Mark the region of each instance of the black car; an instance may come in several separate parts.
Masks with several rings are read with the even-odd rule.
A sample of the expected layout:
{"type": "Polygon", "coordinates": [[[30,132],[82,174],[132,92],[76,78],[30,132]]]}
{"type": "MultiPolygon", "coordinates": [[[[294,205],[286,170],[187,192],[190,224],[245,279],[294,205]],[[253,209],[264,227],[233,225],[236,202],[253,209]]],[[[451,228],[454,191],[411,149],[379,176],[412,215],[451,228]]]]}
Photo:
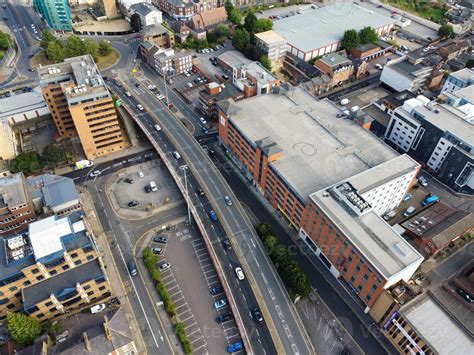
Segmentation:
{"type": "Polygon", "coordinates": [[[261,312],[259,308],[257,306],[253,311],[253,316],[256,322],[258,323],[262,323],[263,321],[263,317],[261,312]]]}
{"type": "Polygon", "coordinates": [[[137,201],[132,201],[128,203],[128,207],[135,207],[139,205],[139,202],[137,201]]]}
{"type": "Polygon", "coordinates": [[[231,313],[226,314],[220,315],[216,318],[217,322],[222,323],[229,321],[233,319],[233,317],[231,313]]]}
{"type": "Polygon", "coordinates": [[[133,184],[134,182],[135,181],[131,178],[127,178],[124,180],[126,183],[133,184]]]}
{"type": "Polygon", "coordinates": [[[168,240],[168,236],[156,236],[154,237],[153,238],[153,242],[159,243],[166,244],[168,240]]]}
{"type": "Polygon", "coordinates": [[[145,192],[148,193],[152,192],[152,188],[148,185],[146,185],[145,188],[145,192]]]}
{"type": "Polygon", "coordinates": [[[229,250],[233,249],[232,248],[230,241],[227,239],[223,241],[222,244],[225,249],[229,250]]]}
{"type": "Polygon", "coordinates": [[[135,87],[139,88],[140,86],[140,84],[139,83],[135,83],[135,87]]]}
{"type": "Polygon", "coordinates": [[[202,190],[204,189],[198,188],[196,191],[198,195],[203,196],[205,195],[204,191],[202,190]]]}

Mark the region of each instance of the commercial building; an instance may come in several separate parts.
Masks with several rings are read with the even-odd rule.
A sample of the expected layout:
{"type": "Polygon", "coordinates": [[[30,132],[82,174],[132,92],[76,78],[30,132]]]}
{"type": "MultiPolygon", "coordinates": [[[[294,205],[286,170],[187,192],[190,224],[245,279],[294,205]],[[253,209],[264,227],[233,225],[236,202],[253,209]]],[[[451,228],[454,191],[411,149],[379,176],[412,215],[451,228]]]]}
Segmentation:
{"type": "Polygon", "coordinates": [[[0,178],[0,236],[8,235],[9,234],[19,232],[26,229],[28,224],[36,219],[35,209],[27,185],[26,180],[23,173],[19,173],[0,178]]]}
{"type": "Polygon", "coordinates": [[[216,7],[218,8],[213,8],[206,11],[198,11],[196,15],[192,17],[190,21],[189,26],[195,30],[205,30],[218,24],[227,21],[227,13],[224,7],[216,7]]]}
{"type": "Polygon", "coordinates": [[[457,210],[441,202],[439,202],[425,209],[421,210],[410,218],[401,223],[401,227],[405,230],[405,234],[411,239],[419,251],[423,254],[425,258],[433,257],[442,250],[451,246],[460,237],[466,234],[474,232],[474,214],[472,213],[457,210]]]}
{"type": "Polygon", "coordinates": [[[147,26],[142,29],[142,37],[144,42],[148,42],[153,44],[158,47],[163,48],[173,48],[175,44],[175,38],[173,33],[162,25],[160,24],[155,24],[153,25],[147,26]]]}
{"type": "Polygon", "coordinates": [[[338,85],[336,84],[342,83],[350,79],[354,71],[354,66],[351,60],[337,53],[330,53],[315,61],[314,66],[322,73],[330,77],[333,85],[338,85]]]}
{"type": "Polygon", "coordinates": [[[131,6],[135,4],[142,3],[151,3],[151,0],[119,0],[118,2],[124,13],[127,13],[131,6]],[[126,11],[123,11],[124,10],[126,11]]]}
{"type": "Polygon", "coordinates": [[[270,61],[272,65],[272,69],[278,68],[282,66],[288,49],[287,39],[285,38],[274,31],[270,30],[265,32],[258,33],[254,35],[255,39],[256,46],[260,52],[267,56],[270,61]]]}
{"type": "Polygon", "coordinates": [[[439,179],[454,190],[468,193],[472,193],[474,186],[474,132],[472,123],[474,115],[474,105],[461,100],[456,106],[431,102],[425,97],[419,96],[415,99],[406,100],[402,107],[397,108],[393,113],[385,135],[387,141],[399,150],[409,154],[421,163],[439,179]]]}
{"type": "Polygon", "coordinates": [[[143,53],[146,52],[146,57],[149,65],[158,72],[161,76],[172,77],[176,75],[179,75],[186,71],[190,71],[192,68],[192,56],[189,51],[185,50],[164,49],[155,47],[147,48],[143,45],[143,53]]]}
{"type": "Polygon", "coordinates": [[[173,18],[180,21],[186,22],[190,20],[196,13],[196,8],[194,2],[179,0],[153,0],[152,3],[158,7],[162,12],[164,12],[173,18]]]}
{"type": "Polygon", "coordinates": [[[232,79],[232,84],[244,93],[244,97],[258,96],[270,93],[273,87],[279,86],[280,82],[276,77],[258,62],[251,61],[243,56],[240,52],[234,51],[228,51],[218,56],[218,61],[225,71],[229,73],[229,77],[232,79]]]}
{"type": "Polygon", "coordinates": [[[78,136],[80,140],[87,159],[91,160],[124,149],[126,145],[126,141],[120,125],[111,95],[90,54],[80,57],[70,58],[61,63],[39,68],[40,85],[51,112],[56,127],[60,136],[65,137],[78,136]]]}
{"type": "Polygon", "coordinates": [[[35,10],[42,18],[48,25],[51,30],[56,31],[64,32],[68,32],[72,31],[72,21],[67,0],[33,0],[33,5],[35,10]]]}
{"type": "Polygon", "coordinates": [[[426,85],[429,78],[432,72],[432,68],[421,64],[414,64],[402,57],[402,58],[388,62],[384,67],[381,74],[380,81],[392,89],[398,92],[406,90],[413,92],[417,92],[422,86],[426,85]]]}
{"type": "Polygon", "coordinates": [[[284,93],[266,95],[236,102],[228,100],[219,103],[219,140],[229,156],[240,168],[243,173],[259,190],[274,208],[280,211],[290,224],[300,231],[300,236],[326,265],[336,277],[342,277],[361,300],[366,307],[370,307],[383,289],[403,279],[408,280],[422,262],[422,256],[388,225],[380,216],[398,207],[406,192],[414,182],[420,166],[407,155],[399,156],[376,137],[354,122],[338,118],[339,109],[329,101],[317,101],[300,88],[284,93]]]}
{"type": "Polygon", "coordinates": [[[7,312],[23,311],[42,322],[46,320],[55,320],[74,313],[99,301],[103,301],[111,296],[111,289],[102,264],[87,229],[81,213],[76,212],[66,217],[60,218],[52,216],[30,224],[27,233],[12,235],[1,239],[2,246],[0,250],[0,289],[2,297],[0,301],[0,320],[5,320],[7,312]]]}
{"type": "Polygon", "coordinates": [[[341,46],[343,35],[346,30],[354,29],[358,31],[365,27],[369,26],[375,29],[380,36],[386,35],[393,27],[396,20],[382,15],[378,13],[349,2],[328,5],[320,8],[306,10],[302,13],[275,21],[273,30],[288,41],[288,52],[305,61],[339,50],[341,46]]]}
{"type": "Polygon", "coordinates": [[[199,100],[198,109],[205,117],[212,118],[217,118],[218,112],[218,107],[217,103],[223,100],[231,98],[235,101],[245,98],[244,97],[243,93],[238,90],[238,89],[231,85],[227,85],[219,84],[215,82],[210,82],[212,83],[206,84],[204,89],[199,92],[199,100]]]}
{"type": "Polygon", "coordinates": [[[442,94],[453,92],[466,87],[474,85],[474,69],[464,68],[464,69],[457,71],[453,73],[450,73],[443,86],[441,93],[442,94]]]}
{"type": "Polygon", "coordinates": [[[153,25],[162,24],[162,12],[158,10],[155,6],[149,3],[142,2],[135,4],[131,5],[129,10],[130,14],[138,14],[141,20],[141,24],[143,27],[153,25]]]}

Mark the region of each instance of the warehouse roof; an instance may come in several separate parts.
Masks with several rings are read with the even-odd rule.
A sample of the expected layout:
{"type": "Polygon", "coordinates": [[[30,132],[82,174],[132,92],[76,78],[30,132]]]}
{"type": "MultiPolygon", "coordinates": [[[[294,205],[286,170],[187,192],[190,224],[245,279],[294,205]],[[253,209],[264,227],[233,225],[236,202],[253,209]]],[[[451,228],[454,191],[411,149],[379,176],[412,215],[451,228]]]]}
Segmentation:
{"type": "Polygon", "coordinates": [[[286,94],[271,94],[258,96],[235,102],[224,101],[218,104],[228,114],[233,125],[254,145],[258,141],[269,137],[278,147],[272,145],[272,150],[279,148],[283,156],[270,164],[303,200],[310,194],[396,157],[398,155],[374,135],[352,121],[337,117],[339,109],[329,101],[318,101],[301,89],[298,88],[286,94]]]}
{"type": "Polygon", "coordinates": [[[305,52],[309,52],[316,49],[338,42],[342,39],[344,31],[351,29],[360,30],[365,27],[370,26],[375,29],[396,23],[395,20],[372,11],[366,9],[352,3],[339,3],[312,10],[309,10],[302,14],[298,14],[273,22],[274,31],[287,39],[289,44],[305,52]]]}

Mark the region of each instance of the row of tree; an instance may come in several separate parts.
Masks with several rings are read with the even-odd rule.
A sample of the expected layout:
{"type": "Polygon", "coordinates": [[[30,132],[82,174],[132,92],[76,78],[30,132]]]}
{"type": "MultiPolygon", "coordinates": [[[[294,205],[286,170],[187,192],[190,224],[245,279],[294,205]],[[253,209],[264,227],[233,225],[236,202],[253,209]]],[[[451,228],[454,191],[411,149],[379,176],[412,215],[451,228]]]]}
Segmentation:
{"type": "Polygon", "coordinates": [[[367,26],[362,29],[358,32],[353,29],[345,31],[342,42],[342,47],[347,50],[349,50],[357,47],[361,44],[376,43],[379,39],[377,32],[371,27],[367,26]]]}
{"type": "Polygon", "coordinates": [[[96,63],[100,56],[106,56],[111,53],[112,49],[111,43],[107,41],[96,42],[89,39],[81,39],[75,35],[70,35],[65,43],[56,38],[51,32],[46,30],[42,32],[41,37],[40,46],[45,51],[46,57],[54,62],[60,62],[67,58],[90,54],[96,63]]]}
{"type": "Polygon", "coordinates": [[[0,31],[0,50],[6,50],[10,47],[11,43],[11,39],[9,35],[7,33],[0,31]]]}
{"type": "Polygon", "coordinates": [[[294,259],[288,247],[280,244],[279,243],[272,230],[270,225],[266,223],[262,223],[257,226],[256,230],[268,251],[271,258],[278,272],[288,289],[291,298],[294,299],[297,294],[304,298],[310,294],[311,290],[311,285],[307,276],[300,268],[298,264],[294,259]]]}
{"type": "Polygon", "coordinates": [[[54,144],[48,144],[43,150],[42,154],[40,155],[36,152],[31,152],[19,154],[16,158],[10,161],[10,169],[12,173],[22,172],[26,175],[34,174],[42,171],[45,165],[53,165],[55,166],[65,162],[68,160],[67,152],[63,149],[54,144]]]}

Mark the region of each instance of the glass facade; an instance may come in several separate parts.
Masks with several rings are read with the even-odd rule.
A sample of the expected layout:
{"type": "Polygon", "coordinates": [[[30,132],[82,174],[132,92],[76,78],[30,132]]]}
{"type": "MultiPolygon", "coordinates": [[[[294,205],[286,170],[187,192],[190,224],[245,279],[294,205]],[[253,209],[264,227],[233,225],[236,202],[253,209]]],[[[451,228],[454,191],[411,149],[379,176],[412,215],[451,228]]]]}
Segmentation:
{"type": "Polygon", "coordinates": [[[50,29],[56,31],[72,31],[72,24],[71,15],[69,9],[68,4],[66,0],[33,0],[33,3],[35,11],[40,14],[45,21],[49,26],[50,29]]]}

